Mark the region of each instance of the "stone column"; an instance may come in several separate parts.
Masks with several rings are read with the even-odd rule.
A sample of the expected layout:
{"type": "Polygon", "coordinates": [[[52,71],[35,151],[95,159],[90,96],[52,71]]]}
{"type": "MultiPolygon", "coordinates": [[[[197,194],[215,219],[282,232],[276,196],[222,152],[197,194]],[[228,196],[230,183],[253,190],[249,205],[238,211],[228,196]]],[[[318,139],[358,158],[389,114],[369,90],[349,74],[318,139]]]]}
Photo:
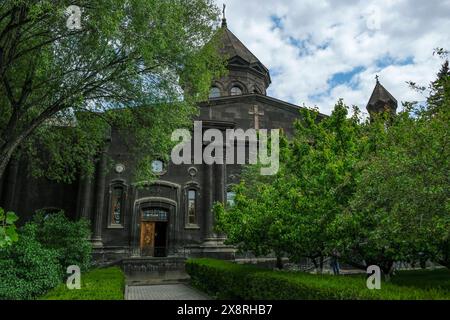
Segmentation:
{"type": "Polygon", "coordinates": [[[80,218],[91,219],[91,210],[92,212],[91,200],[92,186],[93,178],[91,177],[85,176],[81,178],[80,183],[81,187],[80,188],[80,193],[79,197],[80,197],[78,214],[80,218]]]}
{"type": "Polygon", "coordinates": [[[212,211],[214,191],[213,188],[213,165],[205,165],[204,190],[203,189],[204,199],[204,240],[206,241],[214,236],[213,229],[213,220],[212,211]]]}
{"type": "Polygon", "coordinates": [[[94,234],[92,240],[93,246],[98,248],[103,246],[102,239],[103,217],[105,197],[105,188],[107,169],[107,155],[108,145],[106,145],[101,154],[99,160],[97,172],[96,187],[96,196],[95,219],[94,234]]]}

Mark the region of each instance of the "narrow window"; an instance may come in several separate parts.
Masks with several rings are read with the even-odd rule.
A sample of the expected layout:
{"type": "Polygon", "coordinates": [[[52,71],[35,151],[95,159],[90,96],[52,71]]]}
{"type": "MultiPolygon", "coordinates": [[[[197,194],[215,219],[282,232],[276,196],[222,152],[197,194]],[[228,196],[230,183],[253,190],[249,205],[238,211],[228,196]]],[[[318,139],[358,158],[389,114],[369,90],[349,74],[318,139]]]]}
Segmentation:
{"type": "Polygon", "coordinates": [[[123,198],[124,192],[123,187],[114,187],[113,189],[111,201],[112,201],[111,205],[112,211],[112,216],[111,218],[112,224],[118,225],[122,224],[122,214],[123,198]]]}
{"type": "Polygon", "coordinates": [[[227,193],[227,197],[226,202],[227,206],[230,207],[234,206],[235,202],[235,199],[236,193],[232,191],[228,191],[227,193]]]}
{"type": "Polygon", "coordinates": [[[191,189],[191,190],[188,191],[188,223],[191,224],[196,224],[196,197],[197,193],[196,190],[191,189]]]}

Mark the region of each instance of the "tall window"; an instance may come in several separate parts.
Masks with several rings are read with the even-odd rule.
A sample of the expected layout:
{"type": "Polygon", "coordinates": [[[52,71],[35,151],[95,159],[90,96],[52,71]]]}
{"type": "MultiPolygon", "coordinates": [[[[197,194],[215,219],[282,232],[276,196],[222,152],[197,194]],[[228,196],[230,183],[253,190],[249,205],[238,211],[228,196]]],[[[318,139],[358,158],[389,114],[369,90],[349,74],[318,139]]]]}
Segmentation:
{"type": "Polygon", "coordinates": [[[188,224],[196,224],[196,201],[197,191],[192,189],[191,189],[189,190],[188,191],[188,224]]]}
{"type": "Polygon", "coordinates": [[[236,86],[235,86],[231,88],[231,95],[234,96],[238,95],[242,95],[242,89],[240,87],[236,86]]]}
{"type": "Polygon", "coordinates": [[[112,215],[111,220],[111,224],[118,225],[122,224],[123,202],[124,195],[124,191],[123,187],[119,186],[115,186],[112,191],[111,204],[111,213],[112,215]]]}
{"type": "Polygon", "coordinates": [[[209,98],[217,98],[221,96],[220,91],[220,89],[216,87],[212,87],[210,90],[209,98]]]}
{"type": "Polygon", "coordinates": [[[235,199],[236,193],[232,191],[228,191],[227,193],[227,197],[226,202],[227,206],[230,207],[234,206],[235,202],[235,199]]]}

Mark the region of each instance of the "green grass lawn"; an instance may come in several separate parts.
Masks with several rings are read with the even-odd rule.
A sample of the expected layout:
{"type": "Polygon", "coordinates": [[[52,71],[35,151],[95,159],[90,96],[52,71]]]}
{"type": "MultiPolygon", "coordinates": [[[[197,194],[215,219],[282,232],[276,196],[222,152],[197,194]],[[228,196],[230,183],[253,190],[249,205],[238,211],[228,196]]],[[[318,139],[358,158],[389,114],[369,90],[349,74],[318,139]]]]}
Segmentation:
{"type": "Polygon", "coordinates": [[[434,289],[439,289],[450,293],[450,270],[445,268],[429,270],[420,270],[402,271],[398,272],[394,277],[393,275],[391,282],[395,285],[405,287],[413,287],[427,290],[434,289]]]}
{"type": "Polygon", "coordinates": [[[116,267],[107,268],[95,269],[86,273],[81,275],[81,289],[68,290],[65,283],[53,289],[39,299],[42,300],[124,300],[125,277],[120,268],[116,267]]]}
{"type": "Polygon", "coordinates": [[[446,269],[407,271],[401,271],[391,278],[390,282],[382,281],[381,290],[369,290],[366,285],[366,275],[343,275],[339,276],[310,274],[302,272],[286,271],[275,271],[248,265],[239,265],[229,262],[211,259],[190,259],[187,263],[187,271],[191,277],[191,283],[211,296],[221,299],[256,300],[386,300],[450,300],[450,271],[446,269]]]}

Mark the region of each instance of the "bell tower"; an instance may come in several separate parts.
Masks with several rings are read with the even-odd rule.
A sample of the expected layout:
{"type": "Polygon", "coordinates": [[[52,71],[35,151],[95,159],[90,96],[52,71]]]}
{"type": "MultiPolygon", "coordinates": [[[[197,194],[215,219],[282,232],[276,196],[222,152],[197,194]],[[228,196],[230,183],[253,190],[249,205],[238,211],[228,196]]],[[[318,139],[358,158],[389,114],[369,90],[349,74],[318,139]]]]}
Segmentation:
{"type": "Polygon", "coordinates": [[[385,112],[389,112],[390,114],[395,115],[397,110],[398,104],[397,100],[390,94],[384,86],[380,83],[378,75],[376,77],[376,84],[372,94],[370,98],[366,108],[370,115],[371,119],[373,119],[374,115],[385,112]]]}
{"type": "Polygon", "coordinates": [[[221,28],[217,31],[221,33],[219,48],[220,54],[227,58],[228,63],[227,67],[228,73],[225,77],[215,80],[212,86],[210,98],[215,98],[225,96],[230,96],[252,94],[257,94],[266,95],[267,89],[271,82],[269,71],[251,51],[229,30],[225,12],[226,7],[224,4],[221,28]]]}

